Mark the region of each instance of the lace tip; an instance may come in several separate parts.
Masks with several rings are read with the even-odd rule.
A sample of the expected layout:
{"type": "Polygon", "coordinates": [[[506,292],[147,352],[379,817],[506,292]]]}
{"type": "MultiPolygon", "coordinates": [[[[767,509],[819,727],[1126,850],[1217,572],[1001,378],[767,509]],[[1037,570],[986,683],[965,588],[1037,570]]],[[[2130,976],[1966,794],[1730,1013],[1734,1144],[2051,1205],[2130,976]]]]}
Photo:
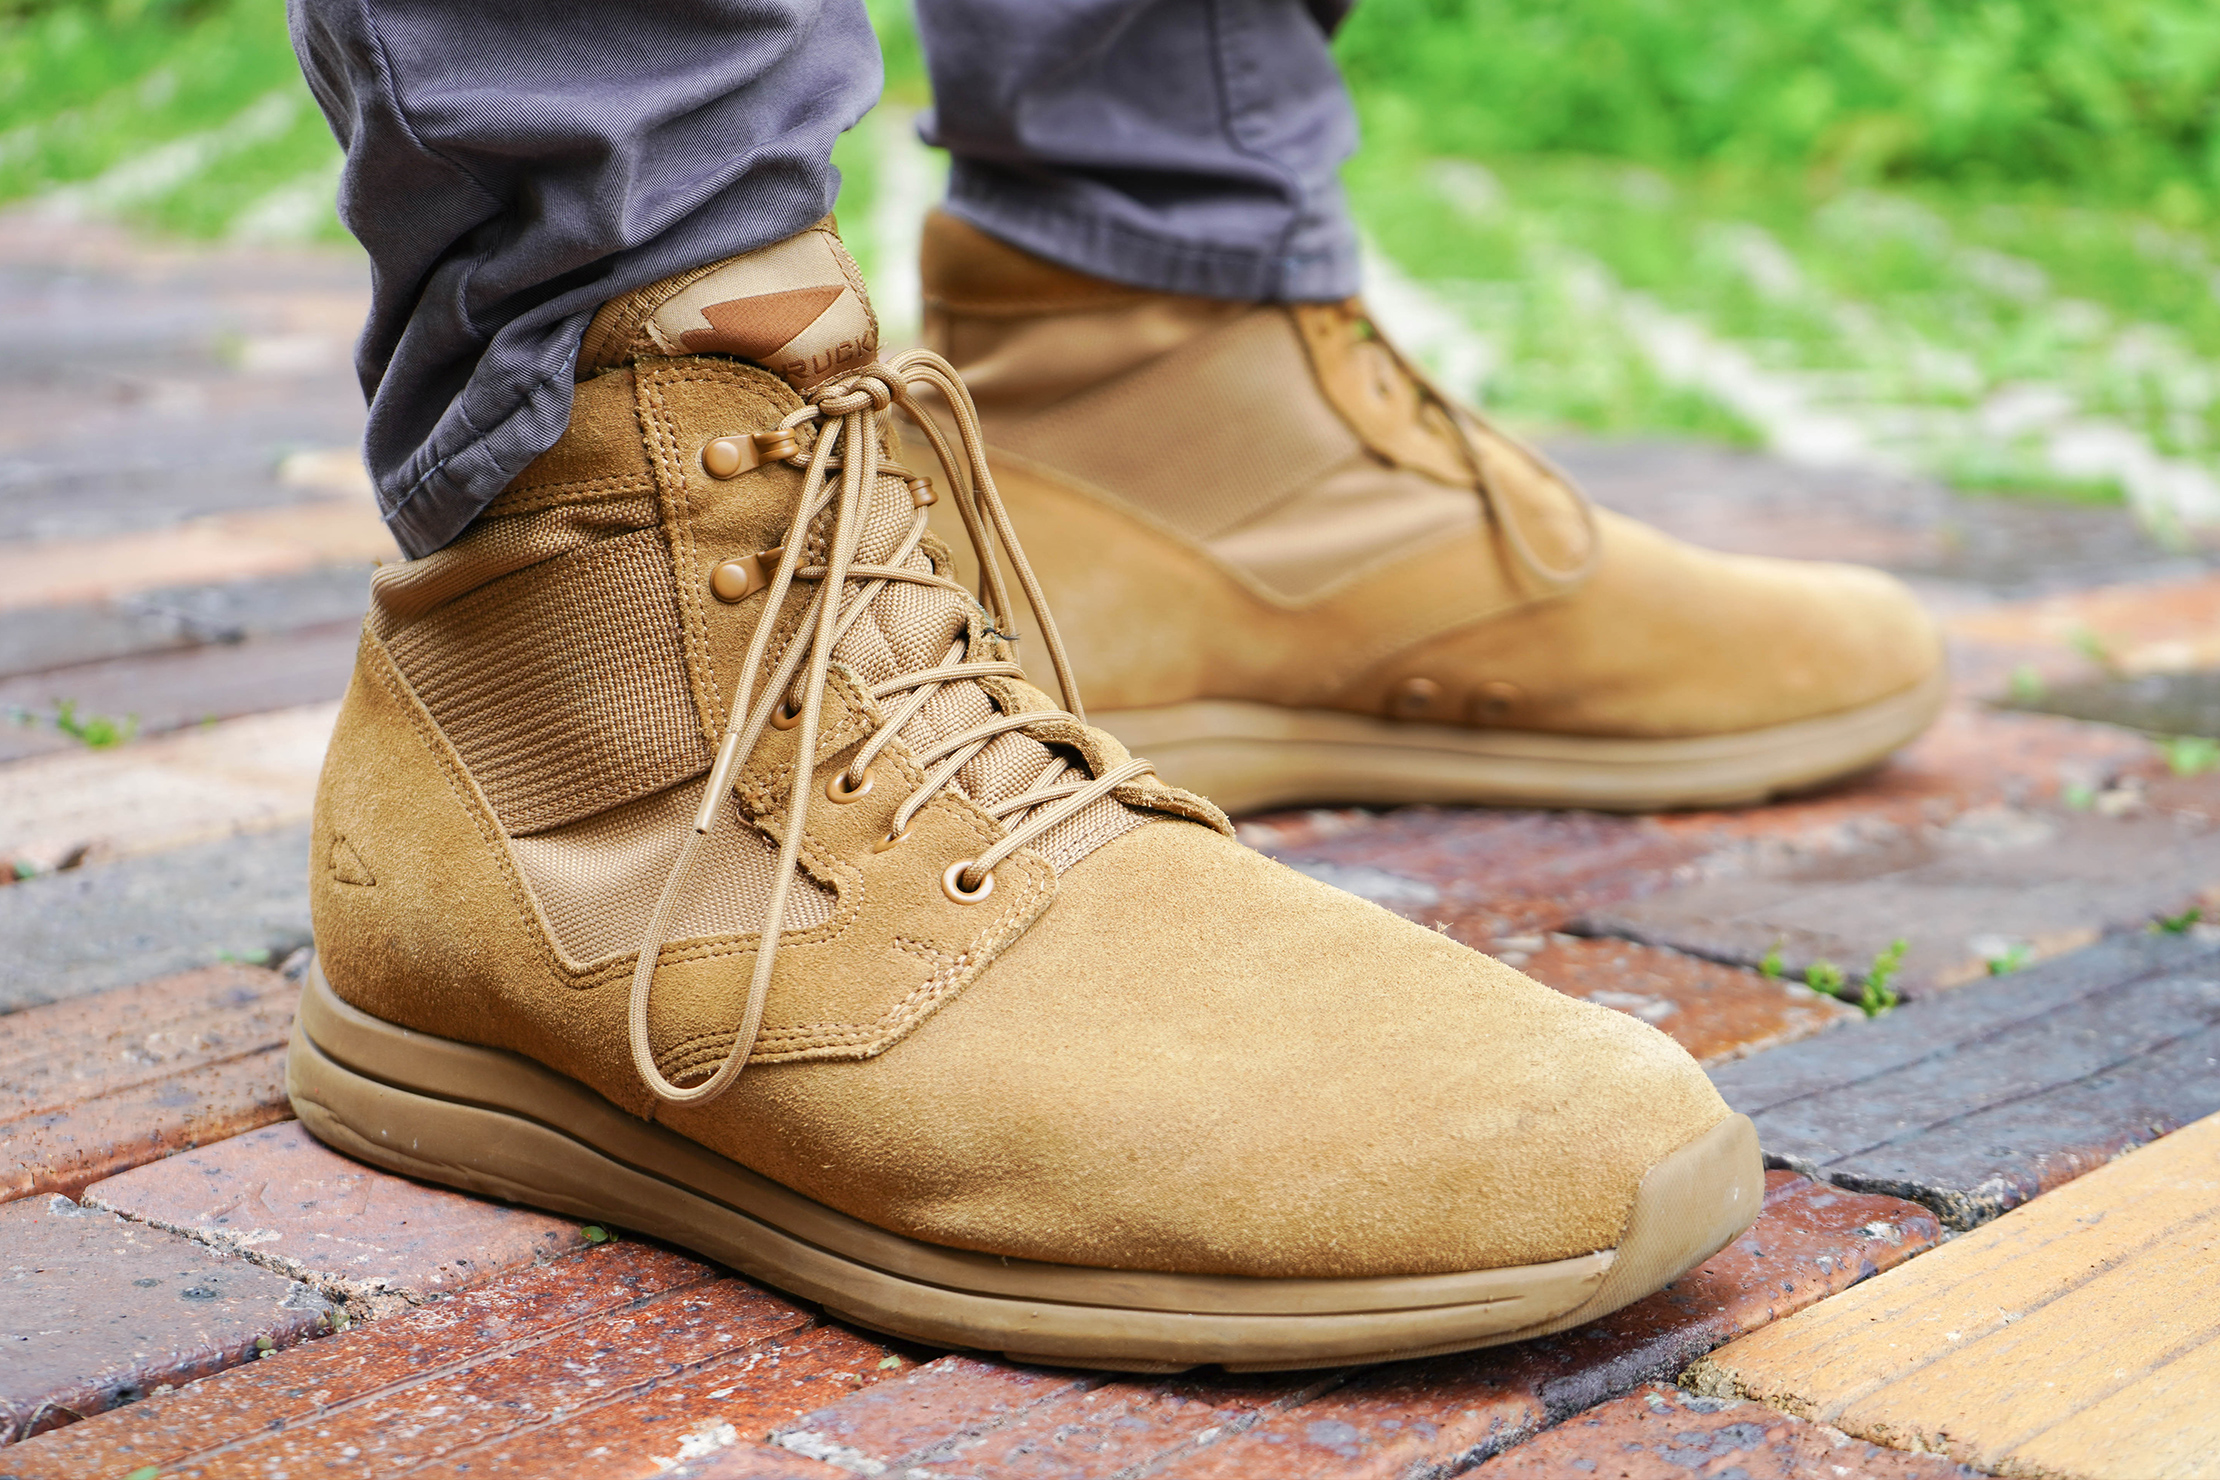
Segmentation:
{"type": "Polygon", "coordinates": [[[701,803],[693,823],[693,831],[698,834],[707,834],[715,824],[720,800],[730,789],[732,774],[737,761],[740,737],[737,732],[728,731],[723,738],[711,770],[701,803]]]}

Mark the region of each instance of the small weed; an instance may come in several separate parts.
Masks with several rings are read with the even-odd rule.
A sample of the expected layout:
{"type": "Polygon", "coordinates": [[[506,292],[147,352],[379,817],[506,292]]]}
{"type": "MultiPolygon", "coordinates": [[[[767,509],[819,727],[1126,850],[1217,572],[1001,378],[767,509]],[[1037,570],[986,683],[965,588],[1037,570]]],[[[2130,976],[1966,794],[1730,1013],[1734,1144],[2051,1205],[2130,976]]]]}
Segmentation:
{"type": "Polygon", "coordinates": [[[1763,976],[1771,980],[1781,980],[1784,967],[1781,944],[1776,942],[1761,960],[1758,969],[1763,976]]]}
{"type": "Polygon", "coordinates": [[[226,951],[218,951],[216,959],[220,964],[241,964],[261,966],[267,965],[272,958],[272,953],[266,948],[251,948],[240,952],[226,951]]]}
{"type": "Polygon", "coordinates": [[[2202,907],[2193,906],[2175,915],[2162,915],[2155,918],[2151,927],[2152,932],[2178,935],[2185,934],[2202,919],[2202,907]]]}
{"type": "Polygon", "coordinates": [[[277,1350],[274,1342],[268,1335],[257,1335],[254,1344],[254,1348],[258,1355],[266,1356],[277,1350]]]}
{"type": "Polygon", "coordinates": [[[895,1355],[888,1355],[877,1364],[878,1370],[891,1370],[898,1369],[904,1365],[902,1359],[895,1355]]]}
{"type": "Polygon", "coordinates": [[[128,716],[120,722],[110,717],[93,714],[80,715],[75,700],[56,700],[54,724],[56,729],[91,749],[107,749],[126,743],[136,736],[139,722],[137,716],[128,716]]]}
{"type": "Polygon", "coordinates": [[[38,865],[28,858],[19,858],[12,861],[11,867],[14,877],[18,881],[27,880],[37,876],[40,871],[38,865]]]}
{"type": "Polygon", "coordinates": [[[2030,704],[2041,700],[2047,692],[2047,685],[2040,672],[2031,664],[2022,663],[2013,669],[2008,680],[2008,690],[2012,699],[2023,704],[2030,704]]]}
{"type": "Polygon", "coordinates": [[[2118,676],[2121,671],[2117,660],[2104,638],[2090,627],[2078,626],[2068,635],[2068,642],[2078,654],[2100,667],[2109,675],[2118,676]]]}
{"type": "Polygon", "coordinates": [[[2220,768],[2220,740],[2204,736],[2183,735],[2168,737],[2159,743],[2170,770],[2177,776],[2190,777],[2220,768]]]}
{"type": "Polygon", "coordinates": [[[157,1466],[142,1466],[128,1473],[122,1480],[158,1480],[160,1472],[157,1466]]]}
{"type": "Polygon", "coordinates": [[[2012,944],[2000,954],[1986,958],[1986,966],[1989,976],[2001,976],[2017,972],[2027,965],[2032,955],[2031,947],[2026,942],[2012,944]]]}
{"type": "Polygon", "coordinates": [[[612,1240],[614,1236],[606,1229],[597,1225],[587,1225],[581,1229],[582,1236],[589,1245],[598,1245],[612,1240]]]}
{"type": "Polygon", "coordinates": [[[1840,967],[1824,959],[1813,960],[1805,973],[1805,984],[1813,990],[1832,997],[1843,998],[1847,979],[1840,967]]]}
{"type": "Polygon", "coordinates": [[[1898,1005],[1901,999],[1891,983],[1900,970],[1908,948],[1908,940],[1900,937],[1876,955],[1863,982],[1857,1004],[1868,1018],[1877,1017],[1898,1005]]]}
{"type": "Polygon", "coordinates": [[[2088,811],[2094,807],[2097,794],[2094,788],[2080,782],[2068,782],[2061,787],[2060,800],[2071,811],[2088,811]]]}

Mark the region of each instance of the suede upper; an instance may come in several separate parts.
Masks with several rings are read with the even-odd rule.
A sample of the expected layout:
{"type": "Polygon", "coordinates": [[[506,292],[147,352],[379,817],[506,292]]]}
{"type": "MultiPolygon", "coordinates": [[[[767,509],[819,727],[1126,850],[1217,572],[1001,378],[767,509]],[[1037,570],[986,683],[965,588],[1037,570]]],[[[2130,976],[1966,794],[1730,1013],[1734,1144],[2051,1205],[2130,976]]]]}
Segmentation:
{"type": "MultiPolygon", "coordinates": [[[[992,797],[1046,757],[1106,778],[1129,757],[1022,680],[993,677],[950,699],[963,715],[1028,715],[996,763],[958,773],[895,838],[894,810],[927,775],[902,738],[881,752],[872,788],[844,801],[823,785],[887,719],[886,675],[932,665],[951,635],[997,661],[1009,646],[926,584],[898,588],[828,678],[794,895],[751,1065],[720,1099],[660,1103],[627,1056],[626,1010],[640,930],[691,817],[766,597],[714,594],[719,566],[789,538],[802,472],[778,459],[725,480],[703,475],[706,442],[774,430],[800,402],[772,375],[725,358],[642,354],[580,386],[573,429],[449,551],[383,573],[318,793],[311,888],[319,955],[334,990],[365,1012],[423,1033],[520,1052],[808,1196],[884,1229],[953,1247],[1081,1266],[1260,1276],[1413,1275],[1537,1264],[1615,1246],[1647,1169],[1725,1120],[1729,1112],[1689,1057],[1650,1026],[1546,989],[1486,957],[1243,849],[1211,805],[1143,775],[1005,859],[976,903],[950,892],[949,870],[1007,835],[992,797]]],[[[730,810],[659,953],[647,1030],[659,1072],[681,1081],[714,1067],[735,1041],[802,731],[772,728],[736,776],[730,810]]],[[[873,494],[906,518],[911,491],[890,474],[873,494]]],[[[797,585],[776,620],[797,621],[810,592],[797,585]]]]}
{"type": "Polygon", "coordinates": [[[1239,305],[1105,288],[939,215],[929,220],[924,253],[927,338],[971,383],[1001,483],[1097,708],[1107,713],[1211,698],[1340,710],[1395,719],[1575,735],[1667,739],[1740,732],[1848,711],[1920,687],[1943,661],[1936,628],[1899,581],[1850,566],[1715,555],[1600,510],[1587,517],[1579,493],[1535,455],[1442,399],[1379,335],[1360,305],[1239,305]]]}

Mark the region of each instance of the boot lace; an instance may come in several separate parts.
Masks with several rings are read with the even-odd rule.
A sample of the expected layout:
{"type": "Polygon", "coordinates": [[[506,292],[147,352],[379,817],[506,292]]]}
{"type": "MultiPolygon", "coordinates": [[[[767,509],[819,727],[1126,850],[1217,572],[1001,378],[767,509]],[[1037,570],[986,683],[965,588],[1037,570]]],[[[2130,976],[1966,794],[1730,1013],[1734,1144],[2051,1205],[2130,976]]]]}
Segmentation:
{"type": "MultiPolygon", "coordinates": [[[[900,842],[917,814],[998,736],[1049,721],[1084,722],[1084,709],[1060,636],[989,470],[975,411],[953,367],[931,351],[914,350],[821,386],[781,427],[816,423],[815,443],[788,460],[806,469],[797,506],[742,667],[741,679],[696,816],[646,929],[630,993],[628,1027],[635,1070],[658,1100],[670,1104],[704,1103],[724,1093],[740,1075],[759,1035],[815,780],[816,749],[830,662],[837,643],[895,582],[942,588],[972,601],[969,589],[935,572],[907,568],[928,530],[927,509],[920,504],[899,547],[881,563],[861,562],[856,550],[882,467],[881,446],[899,446],[891,417],[898,407],[930,441],[982,570],[979,601],[995,634],[1015,632],[1010,595],[994,551],[997,540],[1020,586],[1057,678],[1065,709],[1004,713],[946,737],[927,740],[912,754],[924,776],[895,813],[885,847],[900,842]],[[684,1087],[666,1078],[656,1064],[649,1034],[649,1004],[659,958],[706,841],[731,809],[721,805],[768,725],[798,730],[798,747],[780,848],[744,1010],[731,1048],[708,1079],[684,1087]],[[815,590],[778,663],[758,682],[794,582],[814,583],[815,590]],[[962,454],[913,396],[916,386],[936,390],[951,410],[962,454]],[[833,513],[820,558],[810,564],[812,526],[829,508],[833,513]]],[[[1137,758],[1096,777],[1057,754],[1023,792],[984,807],[1007,829],[1000,841],[948,870],[943,885],[953,897],[984,899],[998,863],[1154,767],[1137,758]]],[[[943,687],[987,678],[1024,676],[1016,662],[968,657],[969,637],[957,637],[936,664],[872,686],[883,719],[830,784],[852,797],[871,784],[871,763],[943,687]]]]}

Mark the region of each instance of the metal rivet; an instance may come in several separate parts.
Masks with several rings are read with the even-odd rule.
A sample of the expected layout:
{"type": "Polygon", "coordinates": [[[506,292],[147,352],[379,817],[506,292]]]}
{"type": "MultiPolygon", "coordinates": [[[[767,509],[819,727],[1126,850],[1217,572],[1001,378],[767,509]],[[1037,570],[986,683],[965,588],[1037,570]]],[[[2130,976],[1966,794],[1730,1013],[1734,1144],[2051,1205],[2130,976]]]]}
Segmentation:
{"type": "Polygon", "coordinates": [[[846,770],[836,771],[826,784],[825,793],[830,801],[840,804],[852,803],[872,790],[874,783],[873,768],[867,767],[859,784],[850,788],[846,770]]]}
{"type": "Polygon", "coordinates": [[[1399,718],[1424,718],[1435,714],[1443,695],[1442,685],[1423,676],[1401,680],[1391,691],[1388,702],[1389,713],[1399,718]]]}
{"type": "Polygon", "coordinates": [[[1474,692],[1469,709],[1471,721],[1481,724],[1498,723],[1508,716],[1523,698],[1523,692],[1517,685],[1503,681],[1490,681],[1480,685],[1474,692]]]}
{"type": "Polygon", "coordinates": [[[952,864],[944,871],[941,881],[944,892],[952,901],[967,905],[979,903],[987,898],[993,892],[995,885],[994,875],[990,871],[975,892],[967,892],[962,888],[961,875],[973,865],[974,860],[964,859],[952,864]]]}

